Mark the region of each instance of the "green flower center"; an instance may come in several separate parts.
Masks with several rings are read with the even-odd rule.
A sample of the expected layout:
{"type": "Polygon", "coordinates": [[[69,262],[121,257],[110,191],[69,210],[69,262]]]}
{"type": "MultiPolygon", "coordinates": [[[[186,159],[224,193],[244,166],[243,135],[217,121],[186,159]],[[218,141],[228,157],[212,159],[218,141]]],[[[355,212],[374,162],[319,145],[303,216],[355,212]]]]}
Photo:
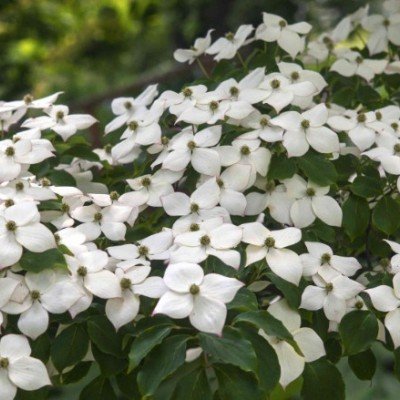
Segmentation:
{"type": "Polygon", "coordinates": [[[8,368],[9,364],[9,362],[8,358],[0,358],[0,368],[4,369],[8,368]]]}
{"type": "Polygon", "coordinates": [[[194,203],[192,203],[190,207],[190,211],[193,213],[197,213],[198,212],[200,208],[198,204],[194,203]]]}
{"type": "Polygon", "coordinates": [[[205,235],[200,238],[200,243],[202,246],[206,246],[210,244],[210,237],[207,235],[205,235]]]}
{"type": "Polygon", "coordinates": [[[11,147],[7,147],[5,151],[5,155],[9,157],[11,157],[15,155],[15,150],[14,148],[10,146],[11,147]]]}
{"type": "Polygon", "coordinates": [[[197,295],[200,291],[200,287],[198,285],[194,284],[191,285],[189,290],[192,295],[197,295]]]}
{"type": "Polygon", "coordinates": [[[33,290],[30,294],[30,295],[32,299],[32,300],[36,301],[34,300],[39,300],[40,298],[40,292],[36,290],[33,290]]]}
{"type": "Polygon", "coordinates": [[[83,266],[80,266],[77,270],[77,275],[81,277],[85,277],[87,274],[87,268],[83,266]]]}
{"type": "Polygon", "coordinates": [[[6,223],[6,228],[8,231],[13,232],[17,229],[17,226],[15,222],[11,220],[6,223]]]}
{"type": "Polygon", "coordinates": [[[269,248],[271,248],[275,246],[275,239],[272,237],[267,237],[265,241],[265,246],[269,248]]]}
{"type": "Polygon", "coordinates": [[[147,256],[149,252],[149,251],[148,247],[141,245],[140,247],[139,245],[138,252],[140,256],[147,256]]]}
{"type": "Polygon", "coordinates": [[[130,289],[132,284],[131,280],[127,278],[122,278],[120,282],[120,287],[124,290],[130,289]]]}

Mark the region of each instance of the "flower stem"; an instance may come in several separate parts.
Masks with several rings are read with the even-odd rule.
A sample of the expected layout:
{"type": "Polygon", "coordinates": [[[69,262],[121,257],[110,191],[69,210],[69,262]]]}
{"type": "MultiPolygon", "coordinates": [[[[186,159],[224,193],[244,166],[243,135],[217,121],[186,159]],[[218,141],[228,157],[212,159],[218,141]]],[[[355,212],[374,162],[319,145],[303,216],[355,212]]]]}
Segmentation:
{"type": "Polygon", "coordinates": [[[208,79],[210,79],[210,77],[207,71],[202,63],[199,58],[196,58],[197,63],[199,66],[204,76],[208,79]]]}

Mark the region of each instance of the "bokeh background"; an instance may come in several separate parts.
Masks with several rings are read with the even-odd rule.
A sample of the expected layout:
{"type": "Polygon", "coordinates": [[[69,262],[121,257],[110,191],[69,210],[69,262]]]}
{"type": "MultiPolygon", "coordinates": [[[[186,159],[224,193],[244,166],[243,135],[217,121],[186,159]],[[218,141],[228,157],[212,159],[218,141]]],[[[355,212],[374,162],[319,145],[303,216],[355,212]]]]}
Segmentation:
{"type": "MultiPolygon", "coordinates": [[[[366,4],[366,0],[0,0],[0,100],[11,100],[19,98],[28,93],[38,97],[60,90],[65,92],[60,101],[69,105],[75,111],[94,114],[101,122],[111,118],[109,103],[114,97],[136,95],[150,83],[161,82],[161,88],[178,88],[195,77],[200,71],[177,64],[171,56],[175,48],[190,46],[196,37],[204,35],[209,28],[215,28],[214,38],[229,31],[234,31],[242,23],[260,24],[262,10],[284,16],[290,22],[305,20],[313,24],[315,33],[333,26],[345,15],[366,4]]],[[[372,383],[357,380],[343,359],[340,364],[347,384],[347,398],[353,400],[399,400],[400,384],[391,374],[393,364],[391,356],[380,346],[376,345],[374,350],[378,357],[378,370],[372,383]]],[[[78,400],[79,384],[62,391],[55,391],[52,399],[65,400],[78,400]]],[[[91,132],[92,141],[98,145],[102,134],[101,125],[96,125],[91,132]]],[[[381,0],[369,1],[371,9],[379,9],[381,0]]]]}

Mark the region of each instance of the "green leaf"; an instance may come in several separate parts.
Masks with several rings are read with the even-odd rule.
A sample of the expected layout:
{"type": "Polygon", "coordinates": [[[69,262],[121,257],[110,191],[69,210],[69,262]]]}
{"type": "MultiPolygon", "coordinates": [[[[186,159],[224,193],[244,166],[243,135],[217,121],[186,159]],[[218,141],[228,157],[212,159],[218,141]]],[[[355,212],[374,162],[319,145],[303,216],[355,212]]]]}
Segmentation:
{"type": "Polygon", "coordinates": [[[72,175],[67,172],[63,170],[55,170],[53,169],[47,176],[50,180],[53,185],[58,186],[71,186],[76,187],[76,181],[72,175]]]}
{"type": "Polygon", "coordinates": [[[369,198],[379,196],[382,192],[382,185],[380,180],[372,177],[366,176],[357,176],[353,182],[350,188],[353,193],[361,197],[365,198],[369,198]]]}
{"type": "Polygon", "coordinates": [[[235,297],[231,302],[227,304],[227,310],[236,310],[241,312],[254,311],[258,310],[258,303],[256,295],[251,291],[245,287],[242,287],[237,293],[235,297]]]}
{"type": "Polygon", "coordinates": [[[67,367],[74,365],[81,361],[85,356],[89,347],[89,337],[85,330],[81,325],[73,324],[64,329],[54,340],[51,349],[51,358],[56,369],[61,372],[67,367]]]}
{"type": "Polygon", "coordinates": [[[348,357],[348,362],[352,370],[357,377],[361,380],[372,380],[375,373],[376,369],[377,362],[374,354],[371,349],[365,351],[348,357]]]}
{"type": "Polygon", "coordinates": [[[375,340],[378,332],[378,323],[374,314],[369,311],[355,310],[345,315],[339,325],[339,331],[346,353],[350,355],[356,354],[368,349],[375,340]]]}
{"type": "Polygon", "coordinates": [[[99,158],[97,154],[93,152],[91,147],[87,145],[81,144],[79,144],[69,148],[68,150],[63,153],[63,155],[72,155],[72,156],[84,159],[91,161],[99,161],[99,158]]]}
{"type": "Polygon", "coordinates": [[[90,318],[87,323],[88,331],[91,340],[102,352],[119,357],[122,355],[122,341],[120,335],[116,332],[114,327],[108,319],[104,316],[97,315],[90,318]]]}
{"type": "Polygon", "coordinates": [[[295,174],[297,170],[297,166],[293,158],[288,158],[283,155],[274,154],[271,160],[268,171],[268,179],[276,179],[281,180],[291,178],[295,174]]]}
{"type": "Polygon", "coordinates": [[[129,365],[128,372],[132,371],[132,370],[138,366],[141,361],[155,346],[161,343],[164,338],[168,336],[173,327],[169,326],[157,325],[159,326],[152,326],[145,330],[139,335],[135,339],[132,344],[129,354],[129,365]]]}
{"type": "Polygon", "coordinates": [[[400,225],[400,204],[392,198],[388,196],[386,196],[379,200],[374,209],[372,215],[372,220],[375,227],[385,233],[389,235],[394,233],[398,229],[400,225]]]}
{"type": "Polygon", "coordinates": [[[28,251],[24,251],[23,255],[19,262],[21,268],[26,271],[31,272],[38,273],[46,269],[52,269],[57,268],[68,269],[63,255],[58,249],[51,249],[40,253],[36,253],[28,251]]]}
{"type": "Polygon", "coordinates": [[[306,363],[303,375],[303,385],[301,394],[305,400],[345,400],[345,387],[342,376],[335,366],[325,359],[321,359],[310,363],[306,363]]]}
{"type": "Polygon", "coordinates": [[[128,360],[126,358],[122,358],[109,354],[107,354],[98,349],[98,347],[94,344],[91,346],[94,358],[99,366],[102,376],[109,377],[117,374],[125,370],[128,364],[128,360]]]}
{"type": "Polygon", "coordinates": [[[234,365],[246,371],[255,371],[257,367],[257,361],[255,352],[250,341],[244,338],[240,331],[228,328],[223,332],[223,337],[219,337],[215,335],[205,333],[201,333],[198,335],[202,349],[211,356],[211,360],[214,362],[234,365]]]}
{"type": "Polygon", "coordinates": [[[190,336],[184,335],[177,335],[168,338],[160,345],[153,350],[146,359],[143,366],[138,374],[138,383],[140,391],[144,395],[152,395],[156,390],[162,381],[176,370],[180,366],[185,362],[186,350],[186,343],[190,336]]]}
{"type": "Polygon", "coordinates": [[[257,357],[258,363],[256,374],[258,378],[260,388],[266,393],[270,393],[275,388],[279,381],[280,375],[280,364],[276,353],[270,344],[255,331],[242,327],[240,329],[244,336],[251,342],[257,357]]]}
{"type": "Polygon", "coordinates": [[[95,400],[117,400],[117,396],[116,396],[111,384],[109,380],[101,376],[99,376],[90,382],[82,391],[80,395],[79,400],[86,400],[90,399],[95,400]]]}
{"type": "Polygon", "coordinates": [[[236,367],[231,365],[214,365],[214,369],[218,382],[218,391],[217,391],[220,400],[263,400],[263,396],[261,391],[258,386],[258,382],[253,374],[247,373],[236,367]]]}
{"type": "Polygon", "coordinates": [[[290,306],[295,309],[299,307],[301,300],[301,293],[299,287],[279,277],[273,273],[267,273],[267,275],[272,282],[282,293],[290,306]]]}
{"type": "Polygon", "coordinates": [[[358,197],[359,196],[350,195],[348,199],[344,203],[342,208],[343,214],[343,227],[345,231],[352,240],[359,236],[363,236],[364,235],[369,223],[369,219],[370,211],[368,203],[365,199],[358,197]]]}
{"type": "Polygon", "coordinates": [[[400,347],[396,348],[393,353],[394,355],[394,374],[396,378],[400,381],[400,347]]]}
{"type": "Polygon", "coordinates": [[[283,340],[292,340],[293,338],[289,331],[285,327],[282,322],[274,317],[266,311],[252,311],[237,315],[232,323],[234,324],[241,322],[245,322],[251,324],[259,329],[263,329],[268,335],[275,336],[283,340]]]}
{"type": "Polygon", "coordinates": [[[300,168],[309,180],[321,186],[329,186],[336,182],[338,175],[332,162],[328,160],[324,157],[320,155],[316,155],[309,153],[298,159],[298,164],[300,168]]]}
{"type": "Polygon", "coordinates": [[[213,396],[204,368],[198,368],[183,377],[179,382],[172,396],[173,400],[212,400],[213,396]]]}
{"type": "Polygon", "coordinates": [[[88,374],[90,369],[93,364],[91,361],[87,361],[83,362],[80,362],[74,366],[71,370],[68,370],[68,372],[63,373],[62,376],[56,376],[57,379],[58,377],[58,383],[61,385],[65,385],[77,382],[83,379],[88,374]]]}

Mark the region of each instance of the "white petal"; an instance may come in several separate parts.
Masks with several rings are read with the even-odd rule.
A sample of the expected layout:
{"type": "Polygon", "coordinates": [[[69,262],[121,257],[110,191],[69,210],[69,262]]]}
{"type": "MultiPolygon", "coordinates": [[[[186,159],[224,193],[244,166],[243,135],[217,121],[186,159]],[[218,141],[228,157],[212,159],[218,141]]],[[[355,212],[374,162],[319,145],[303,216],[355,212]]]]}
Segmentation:
{"type": "Polygon", "coordinates": [[[300,229],[296,228],[284,228],[286,229],[276,230],[271,232],[270,235],[274,238],[275,242],[275,247],[278,248],[284,248],[292,245],[299,242],[301,239],[302,234],[300,229]]]}
{"type": "Polygon", "coordinates": [[[134,320],[138,313],[140,304],[138,297],[134,295],[131,291],[127,291],[122,298],[109,299],[106,304],[105,311],[108,318],[117,330],[122,326],[134,320]]]}
{"type": "Polygon", "coordinates": [[[20,315],[18,322],[18,327],[22,333],[34,340],[47,330],[49,322],[49,316],[47,312],[39,302],[35,301],[29,309],[20,315]]]}
{"type": "Polygon", "coordinates": [[[284,135],[283,145],[286,149],[289,157],[298,157],[303,155],[309,150],[309,145],[306,139],[306,134],[302,131],[298,130],[296,131],[287,131],[284,135]]]}
{"type": "Polygon", "coordinates": [[[177,263],[175,264],[170,264],[167,268],[164,275],[164,281],[168,288],[176,292],[181,293],[188,293],[192,284],[199,285],[202,283],[204,275],[202,268],[198,264],[188,263],[177,263]]]}
{"type": "Polygon", "coordinates": [[[364,291],[370,296],[373,305],[376,310],[384,312],[392,311],[400,306],[400,300],[395,296],[392,288],[385,285],[381,285],[374,288],[368,289],[364,291]]]}
{"type": "Polygon", "coordinates": [[[312,362],[326,355],[323,342],[316,332],[310,328],[301,328],[292,334],[294,338],[305,358],[306,362],[312,362]]]}
{"type": "Polygon", "coordinates": [[[227,303],[231,302],[234,298],[237,292],[244,284],[236,279],[213,273],[205,275],[203,282],[200,287],[200,295],[217,300],[223,303],[227,303]]]}
{"type": "Polygon", "coordinates": [[[314,311],[318,310],[322,308],[324,304],[326,296],[326,289],[310,285],[305,288],[305,289],[302,295],[301,303],[299,308],[303,308],[307,310],[314,311]]]}
{"type": "Polygon", "coordinates": [[[290,216],[293,221],[294,225],[299,228],[303,228],[308,226],[312,224],[315,219],[315,215],[313,211],[311,200],[308,198],[301,198],[303,199],[296,200],[291,207],[290,212],[290,216]]]}
{"type": "Polygon", "coordinates": [[[111,272],[107,270],[97,272],[93,273],[89,273],[84,279],[85,287],[93,294],[98,297],[105,299],[113,298],[121,296],[121,289],[119,281],[115,275],[111,272]]]}
{"type": "Polygon", "coordinates": [[[15,240],[15,235],[7,233],[0,236],[1,257],[0,262],[0,269],[10,266],[18,262],[21,258],[23,249],[21,245],[15,240]]]}
{"type": "Polygon", "coordinates": [[[395,310],[388,312],[386,316],[385,317],[384,323],[390,334],[395,348],[398,348],[400,345],[400,309],[395,309],[395,310]]]}
{"type": "Polygon", "coordinates": [[[212,230],[210,233],[211,246],[215,248],[220,250],[233,248],[237,246],[240,242],[242,238],[242,229],[231,224],[223,224],[217,228],[212,230]]]}
{"type": "Polygon", "coordinates": [[[9,359],[12,360],[25,356],[29,356],[31,353],[31,349],[27,338],[22,335],[9,334],[2,337],[0,341],[0,355],[9,359]]]}
{"type": "Polygon", "coordinates": [[[9,380],[7,370],[1,368],[0,373],[0,398],[3,400],[12,400],[15,398],[17,390],[16,386],[9,380]]]}
{"type": "Polygon", "coordinates": [[[190,213],[190,199],[186,194],[177,192],[166,196],[162,196],[161,200],[164,209],[167,214],[171,216],[181,216],[186,215],[190,213]]]}
{"type": "Polygon", "coordinates": [[[339,140],[337,134],[328,128],[324,127],[312,128],[312,127],[307,130],[306,135],[307,139],[309,143],[317,152],[324,153],[330,153],[339,152],[340,148],[339,140]]]}
{"type": "Polygon", "coordinates": [[[169,316],[172,318],[180,319],[189,316],[193,309],[193,296],[190,294],[181,294],[170,291],[168,291],[161,297],[156,306],[152,314],[164,314],[169,316]]]}
{"type": "Polygon", "coordinates": [[[133,288],[135,294],[141,295],[152,298],[159,298],[166,293],[168,289],[161,277],[152,276],[143,281],[142,283],[134,285],[134,290],[133,288]]]}
{"type": "Polygon", "coordinates": [[[195,295],[194,300],[193,309],[189,317],[191,324],[197,329],[203,332],[212,333],[219,335],[221,334],[226,318],[227,311],[226,307],[223,303],[213,299],[200,295],[195,295]]]}
{"type": "Polygon", "coordinates": [[[32,391],[40,388],[47,385],[51,385],[47,370],[42,362],[38,360],[31,357],[25,357],[25,356],[14,361],[10,364],[8,368],[10,380],[18,387],[24,390],[32,391]]]}
{"type": "Polygon", "coordinates": [[[33,252],[43,252],[52,248],[56,247],[55,239],[52,233],[48,228],[43,225],[39,223],[34,223],[24,226],[18,227],[15,233],[16,240],[23,246],[29,250],[33,252]]]}
{"type": "Polygon", "coordinates": [[[275,274],[284,279],[298,286],[302,273],[302,268],[300,259],[298,255],[292,251],[287,249],[270,249],[266,256],[267,261],[270,268],[275,274]]]}

